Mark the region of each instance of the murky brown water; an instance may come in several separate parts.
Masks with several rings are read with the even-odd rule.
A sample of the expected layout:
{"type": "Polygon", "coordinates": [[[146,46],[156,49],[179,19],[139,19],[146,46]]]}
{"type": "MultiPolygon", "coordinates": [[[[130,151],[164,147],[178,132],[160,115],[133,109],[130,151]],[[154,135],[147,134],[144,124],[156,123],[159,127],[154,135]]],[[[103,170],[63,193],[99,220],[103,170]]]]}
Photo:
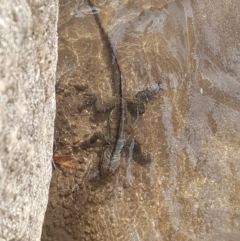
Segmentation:
{"type": "Polygon", "coordinates": [[[99,157],[96,153],[101,153],[102,145],[98,143],[95,148],[85,151],[79,149],[79,144],[90,137],[96,131],[104,131],[106,126],[106,115],[96,114],[93,108],[86,108],[81,113],[77,110],[83,103],[85,93],[96,93],[106,101],[112,96],[111,81],[111,68],[106,47],[102,41],[99,29],[87,1],[61,1],[60,3],[59,22],[59,59],[57,73],[57,113],[55,135],[57,154],[71,157],[76,168],[61,167],[53,173],[48,207],[43,228],[42,241],[52,240],[143,241],[172,241],[203,240],[236,241],[240,239],[240,167],[239,163],[240,151],[240,47],[239,42],[240,30],[235,26],[240,26],[239,7],[223,0],[208,2],[204,0],[198,3],[189,0],[163,1],[130,0],[120,1],[92,0],[104,30],[108,35],[118,62],[124,82],[126,96],[131,99],[140,90],[154,87],[158,81],[162,81],[161,90],[153,101],[147,104],[145,114],[139,118],[133,137],[141,143],[143,151],[151,160],[147,166],[141,166],[134,162],[127,156],[123,156],[119,170],[106,181],[99,180],[98,171],[99,157]]]}

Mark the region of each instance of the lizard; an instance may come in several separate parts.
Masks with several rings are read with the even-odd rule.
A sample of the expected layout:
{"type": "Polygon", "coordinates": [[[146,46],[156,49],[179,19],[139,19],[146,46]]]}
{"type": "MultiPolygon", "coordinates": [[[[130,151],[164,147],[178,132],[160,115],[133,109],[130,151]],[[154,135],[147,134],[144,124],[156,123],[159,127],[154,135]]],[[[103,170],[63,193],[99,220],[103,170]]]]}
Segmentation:
{"type": "MultiPolygon", "coordinates": [[[[100,132],[95,133],[90,139],[80,144],[81,149],[85,150],[93,146],[98,139],[104,142],[103,152],[100,159],[99,165],[100,175],[104,177],[111,175],[117,170],[120,165],[121,153],[129,145],[129,137],[133,131],[132,122],[132,116],[137,117],[141,116],[145,111],[145,103],[147,103],[153,99],[160,89],[159,85],[153,90],[145,90],[138,92],[135,96],[134,100],[130,100],[124,97],[124,92],[123,79],[120,68],[111,43],[107,34],[104,29],[92,3],[91,0],[87,0],[89,5],[90,6],[97,25],[99,29],[101,38],[105,48],[107,50],[107,58],[109,66],[111,66],[111,73],[113,96],[109,102],[103,102],[99,96],[92,94],[85,94],[85,102],[81,108],[81,109],[93,104],[98,112],[103,112],[110,111],[107,123],[107,130],[105,135],[100,132]]],[[[142,165],[148,163],[142,152],[141,145],[135,139],[133,150],[133,159],[142,165]]]]}

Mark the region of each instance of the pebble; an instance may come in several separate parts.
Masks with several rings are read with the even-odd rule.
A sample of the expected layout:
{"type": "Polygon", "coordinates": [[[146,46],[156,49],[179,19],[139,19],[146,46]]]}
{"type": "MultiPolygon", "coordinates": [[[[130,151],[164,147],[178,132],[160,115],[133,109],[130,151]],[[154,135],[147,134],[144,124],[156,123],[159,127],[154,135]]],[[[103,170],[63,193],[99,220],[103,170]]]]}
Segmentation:
{"type": "Polygon", "coordinates": [[[74,88],[79,91],[83,91],[89,88],[90,87],[86,84],[76,84],[75,83],[74,88]]]}
{"type": "Polygon", "coordinates": [[[73,141],[74,144],[76,144],[80,143],[80,139],[76,137],[75,137],[73,141]]]}
{"type": "Polygon", "coordinates": [[[71,194],[71,190],[69,189],[65,189],[67,190],[61,190],[59,193],[60,198],[61,197],[65,197],[70,195],[71,194]]]}
{"type": "Polygon", "coordinates": [[[95,124],[91,124],[90,127],[95,130],[96,128],[97,130],[97,125],[95,124]]]}
{"type": "Polygon", "coordinates": [[[57,205],[56,201],[52,200],[53,201],[50,201],[51,206],[54,210],[57,205]]]}

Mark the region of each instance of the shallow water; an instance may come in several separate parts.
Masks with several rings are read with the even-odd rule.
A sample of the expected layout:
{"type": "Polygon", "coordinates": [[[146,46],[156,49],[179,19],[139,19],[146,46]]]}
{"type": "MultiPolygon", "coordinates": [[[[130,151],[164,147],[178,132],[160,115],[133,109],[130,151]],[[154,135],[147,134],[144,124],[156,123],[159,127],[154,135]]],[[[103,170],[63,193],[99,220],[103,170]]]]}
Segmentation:
{"type": "Polygon", "coordinates": [[[127,155],[123,156],[119,170],[105,182],[99,177],[98,164],[102,146],[100,142],[93,149],[82,151],[78,144],[87,139],[96,131],[105,131],[107,116],[95,114],[93,108],[88,108],[80,113],[77,108],[84,102],[84,93],[94,93],[100,95],[106,102],[112,95],[111,65],[114,59],[109,57],[109,51],[102,39],[91,8],[86,1],[78,1],[60,1],[59,24],[59,58],[57,72],[57,113],[55,133],[56,148],[58,154],[71,156],[76,165],[75,169],[62,166],[53,173],[48,207],[43,228],[42,240],[130,240],[134,241],[185,240],[220,240],[239,240],[240,175],[239,157],[240,153],[240,67],[239,24],[239,7],[233,0],[230,4],[223,0],[197,2],[188,0],[170,1],[116,1],[93,1],[94,13],[98,15],[102,26],[110,41],[124,81],[124,95],[131,99],[140,90],[156,88],[156,82],[161,81],[161,89],[153,101],[147,104],[145,113],[137,119],[133,140],[140,142],[143,150],[150,160],[147,166],[142,166],[132,161],[132,148],[127,155]]]}

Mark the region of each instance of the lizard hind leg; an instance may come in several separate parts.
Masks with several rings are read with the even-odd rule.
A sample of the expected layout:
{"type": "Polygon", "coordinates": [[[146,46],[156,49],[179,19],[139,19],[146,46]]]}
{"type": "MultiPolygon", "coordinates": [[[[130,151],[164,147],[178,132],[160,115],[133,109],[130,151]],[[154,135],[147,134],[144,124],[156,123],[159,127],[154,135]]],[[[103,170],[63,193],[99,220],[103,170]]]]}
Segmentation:
{"type": "Polygon", "coordinates": [[[80,144],[80,148],[83,150],[85,150],[89,148],[94,147],[94,145],[98,139],[99,139],[105,142],[105,140],[104,136],[101,132],[98,132],[94,133],[92,137],[88,140],[83,142],[80,144]]]}

